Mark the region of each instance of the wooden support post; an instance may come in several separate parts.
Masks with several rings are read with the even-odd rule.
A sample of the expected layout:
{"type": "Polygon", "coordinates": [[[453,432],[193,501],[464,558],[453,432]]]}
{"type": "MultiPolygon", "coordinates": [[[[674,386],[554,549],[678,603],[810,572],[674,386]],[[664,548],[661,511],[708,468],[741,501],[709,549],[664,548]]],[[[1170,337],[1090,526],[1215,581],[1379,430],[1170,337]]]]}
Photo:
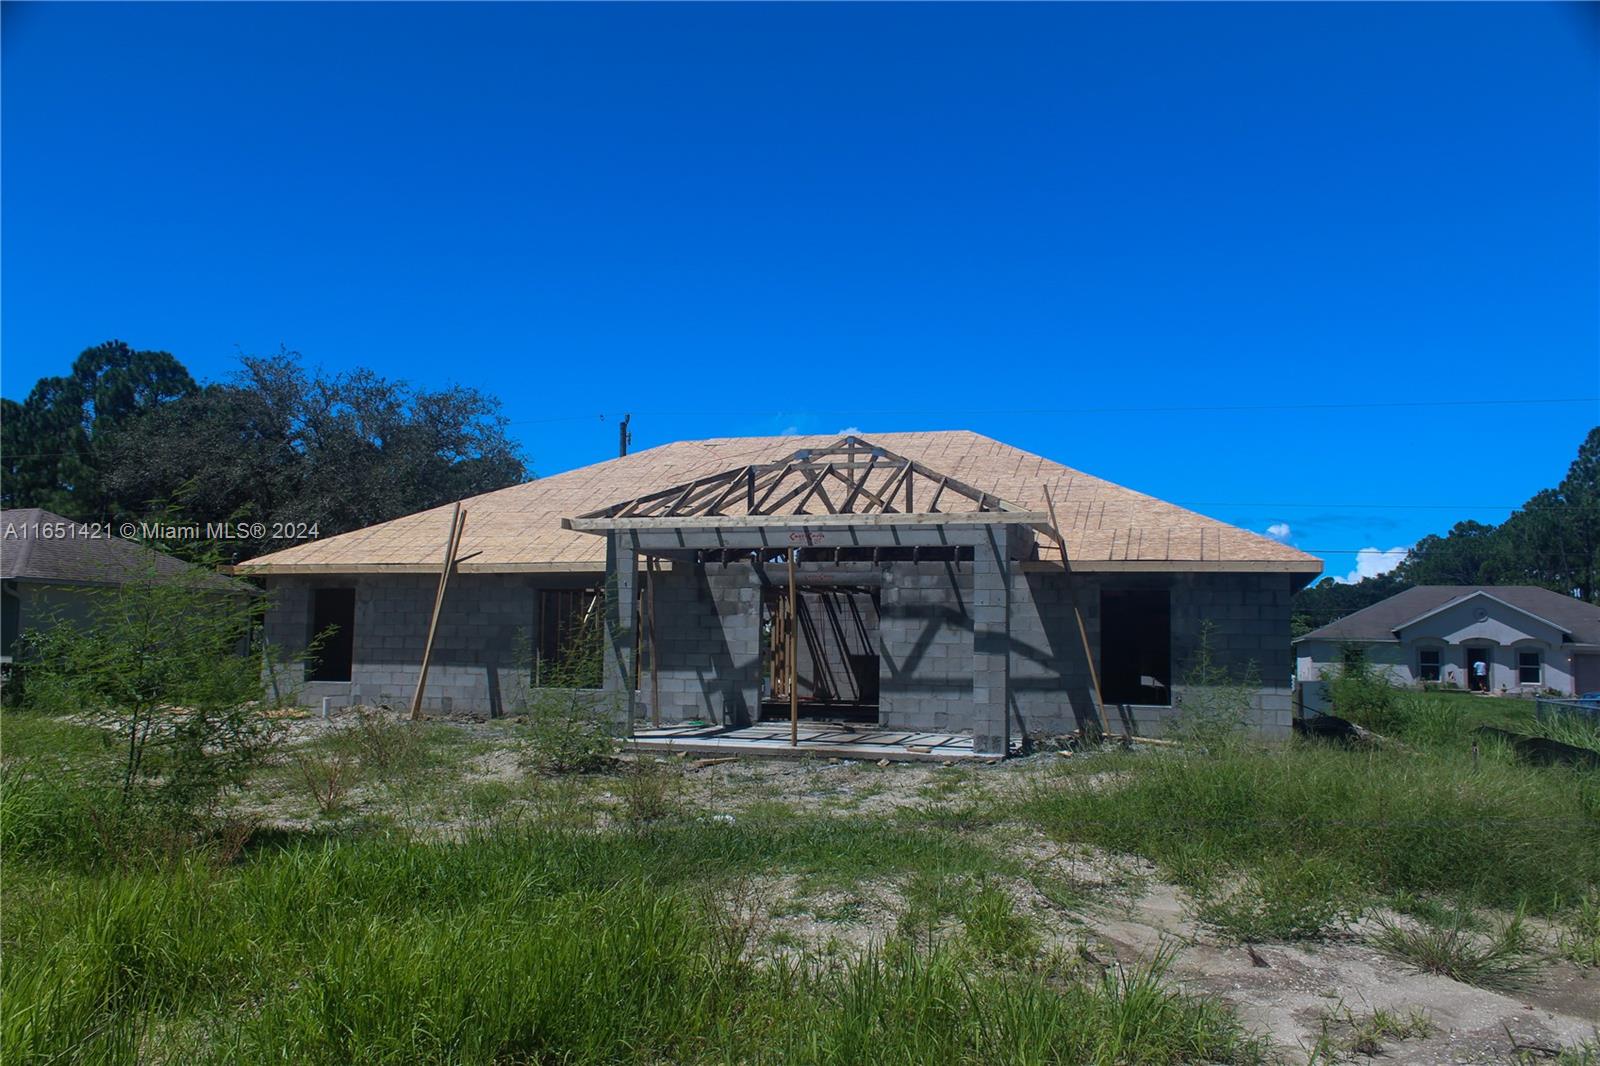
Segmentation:
{"type": "Polygon", "coordinates": [[[771,619],[771,628],[769,636],[769,695],[775,700],[780,692],[779,677],[782,660],[781,647],[782,633],[781,612],[774,610],[771,619]]]}
{"type": "Polygon", "coordinates": [[[1052,497],[1049,487],[1045,485],[1044,493],[1050,520],[1051,531],[1060,551],[1063,570],[1069,583],[1068,593],[1071,599],[1076,620],[1094,693],[1097,717],[1102,733],[1102,739],[1110,735],[1099,679],[1083,615],[1079,606],[1075,586],[1072,577],[1066,543],[1060,530],[1052,497]]]}
{"type": "Polygon", "coordinates": [[[661,723],[657,633],[655,608],[656,598],[657,557],[653,554],[646,557],[647,567],[647,601],[651,690],[651,717],[653,726],[660,727],[661,723]]]}
{"type": "Polygon", "coordinates": [[[419,720],[435,637],[449,580],[459,548],[461,535],[464,529],[465,517],[461,504],[457,503],[452,514],[450,530],[446,543],[445,555],[438,588],[421,661],[418,680],[412,703],[410,717],[414,721],[419,720]]]}
{"type": "Polygon", "coordinates": [[[791,546],[788,553],[788,591],[787,664],[790,710],[791,746],[798,746],[798,710],[796,629],[797,596],[796,579],[796,549],[791,546]]]}

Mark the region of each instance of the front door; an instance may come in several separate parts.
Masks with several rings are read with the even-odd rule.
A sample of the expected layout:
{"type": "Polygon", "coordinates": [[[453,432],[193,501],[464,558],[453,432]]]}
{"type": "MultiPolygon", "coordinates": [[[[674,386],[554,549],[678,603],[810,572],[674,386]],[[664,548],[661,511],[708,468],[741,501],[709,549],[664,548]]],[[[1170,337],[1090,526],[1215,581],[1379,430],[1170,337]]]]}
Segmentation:
{"type": "Polygon", "coordinates": [[[1473,691],[1489,692],[1490,652],[1485,648],[1467,648],[1466,653],[1466,665],[1469,688],[1473,691]]]}

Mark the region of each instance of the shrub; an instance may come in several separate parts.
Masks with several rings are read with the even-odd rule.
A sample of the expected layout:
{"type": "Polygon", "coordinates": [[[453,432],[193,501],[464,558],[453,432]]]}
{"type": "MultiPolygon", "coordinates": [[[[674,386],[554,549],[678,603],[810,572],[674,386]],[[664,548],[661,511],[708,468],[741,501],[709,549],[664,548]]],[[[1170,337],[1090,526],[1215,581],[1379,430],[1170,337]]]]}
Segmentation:
{"type": "Polygon", "coordinates": [[[297,773],[316,807],[324,815],[332,815],[340,809],[353,782],[355,767],[343,751],[335,751],[326,753],[304,752],[297,754],[295,762],[297,773]]]}
{"type": "Polygon", "coordinates": [[[192,825],[212,810],[221,793],[241,783],[278,736],[273,720],[265,715],[266,680],[262,660],[244,651],[266,603],[252,592],[219,590],[212,575],[200,569],[159,579],[153,572],[118,586],[88,591],[89,613],[82,625],[62,623],[29,635],[26,649],[28,709],[43,713],[85,715],[115,736],[121,753],[115,774],[116,801],[106,816],[141,821],[153,815],[176,830],[192,825]]]}
{"type": "Polygon", "coordinates": [[[678,767],[667,761],[641,755],[635,762],[625,768],[620,781],[625,817],[631,823],[642,824],[658,821],[673,812],[675,800],[682,786],[682,776],[678,767]]]}
{"type": "Polygon", "coordinates": [[[1237,675],[1219,662],[1214,650],[1214,626],[1209,620],[1202,622],[1195,651],[1180,682],[1181,688],[1176,701],[1176,712],[1169,734],[1209,751],[1219,749],[1243,737],[1254,696],[1261,684],[1254,662],[1249,664],[1237,675]]]}
{"type": "Polygon", "coordinates": [[[336,734],[338,747],[358,761],[361,767],[381,779],[405,778],[424,768],[431,758],[415,724],[399,718],[379,707],[357,707],[354,724],[336,734]]]}
{"type": "Polygon", "coordinates": [[[614,763],[618,744],[610,702],[583,690],[563,689],[540,689],[532,695],[525,710],[527,742],[525,752],[526,761],[539,770],[556,773],[588,773],[604,769],[614,763]]]}
{"type": "Polygon", "coordinates": [[[1400,690],[1389,675],[1373,667],[1362,657],[1352,656],[1343,664],[1333,668],[1332,678],[1326,678],[1333,712],[1337,715],[1379,734],[1387,734],[1393,731],[1398,719],[1397,707],[1400,690]]]}
{"type": "Polygon", "coordinates": [[[529,689],[522,699],[528,737],[527,761],[538,769],[548,772],[594,772],[613,764],[617,746],[616,732],[616,701],[593,692],[600,680],[603,651],[603,633],[597,611],[587,618],[575,622],[559,661],[540,664],[540,686],[529,689]]]}

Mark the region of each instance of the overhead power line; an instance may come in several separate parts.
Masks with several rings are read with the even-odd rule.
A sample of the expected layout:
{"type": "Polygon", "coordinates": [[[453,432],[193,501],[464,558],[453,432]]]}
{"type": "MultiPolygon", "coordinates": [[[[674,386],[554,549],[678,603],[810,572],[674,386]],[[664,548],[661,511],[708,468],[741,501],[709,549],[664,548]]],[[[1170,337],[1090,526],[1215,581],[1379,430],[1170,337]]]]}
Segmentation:
{"type": "MultiPolygon", "coordinates": [[[[682,417],[687,416],[708,417],[737,416],[743,418],[789,418],[819,415],[872,416],[905,416],[974,417],[1036,415],[1253,412],[1378,409],[1398,409],[1529,406],[1600,405],[1600,396],[1583,397],[1459,400],[1357,401],[1321,403],[1269,402],[1247,404],[1175,405],[1124,405],[952,410],[948,408],[808,408],[777,411],[753,411],[747,408],[631,409],[634,415],[682,417]]],[[[616,418],[621,414],[598,413],[594,415],[532,420],[510,420],[507,425],[527,425],[550,422],[616,418]]],[[[802,434],[810,436],[829,435],[824,432],[802,434]]]]}

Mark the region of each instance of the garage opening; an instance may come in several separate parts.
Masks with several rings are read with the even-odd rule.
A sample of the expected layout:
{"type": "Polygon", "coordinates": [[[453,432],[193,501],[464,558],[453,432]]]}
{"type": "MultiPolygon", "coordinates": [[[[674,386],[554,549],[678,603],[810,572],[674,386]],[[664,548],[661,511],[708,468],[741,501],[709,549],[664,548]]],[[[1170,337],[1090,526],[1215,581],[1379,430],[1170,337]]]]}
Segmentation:
{"type": "Polygon", "coordinates": [[[352,678],[355,608],[355,590],[351,588],[320,588],[312,592],[311,635],[314,640],[320,640],[308,665],[308,680],[347,682],[352,678]]]}
{"type": "MultiPolygon", "coordinates": [[[[794,617],[795,676],[799,717],[815,721],[877,723],[879,712],[879,590],[853,586],[799,584],[794,617]]],[[[788,660],[789,636],[788,588],[776,585],[765,594],[762,605],[763,684],[762,719],[789,720],[788,660]]]]}
{"type": "Polygon", "coordinates": [[[1170,705],[1172,677],[1170,593],[1166,590],[1103,590],[1101,596],[1101,678],[1103,698],[1109,704],[1170,705]]]}

